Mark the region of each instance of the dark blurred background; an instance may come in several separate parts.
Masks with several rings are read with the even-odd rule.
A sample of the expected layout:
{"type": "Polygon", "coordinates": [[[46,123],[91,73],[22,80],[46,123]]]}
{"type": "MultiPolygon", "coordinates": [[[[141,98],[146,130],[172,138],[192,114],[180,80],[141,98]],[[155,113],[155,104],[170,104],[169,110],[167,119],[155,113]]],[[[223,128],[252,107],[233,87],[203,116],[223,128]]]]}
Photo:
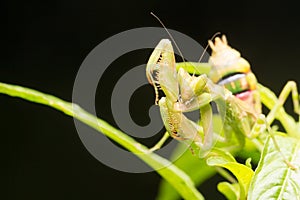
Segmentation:
{"type": "MultiPolygon", "coordinates": [[[[159,23],[150,15],[151,11],[160,17],[167,27],[185,33],[205,46],[208,40],[215,32],[220,31],[226,35],[231,45],[240,51],[245,58],[251,63],[252,69],[260,82],[274,90],[277,95],[288,80],[296,80],[299,84],[300,66],[299,60],[300,54],[300,23],[298,7],[287,1],[272,1],[267,2],[242,1],[231,3],[227,1],[184,1],[179,2],[153,1],[62,1],[6,1],[2,7],[2,40],[1,45],[3,50],[0,68],[0,81],[25,86],[49,93],[69,101],[72,99],[72,89],[76,74],[83,60],[92,49],[105,39],[118,33],[133,28],[153,26],[160,27],[159,23]]],[[[0,95],[1,145],[1,181],[3,185],[0,196],[4,195],[5,199],[150,199],[155,199],[160,178],[156,173],[132,174],[117,171],[102,164],[89,154],[81,142],[75,129],[72,118],[47,107],[27,102],[23,100],[0,95]]],[[[132,62],[136,64],[146,63],[151,50],[130,57],[123,66],[133,66],[132,62]]],[[[223,198],[215,195],[215,186],[207,186],[216,181],[212,180],[201,189],[208,199],[223,198]]],[[[98,100],[101,107],[110,96],[111,80],[107,77],[106,90],[98,100]]],[[[110,111],[105,109],[97,115],[113,124],[110,111]]],[[[146,89],[150,94],[141,98],[153,100],[153,92],[150,87],[146,89]]],[[[136,100],[135,108],[143,107],[143,101],[136,100]]],[[[146,113],[132,114],[138,119],[146,113]]],[[[291,102],[286,107],[291,110],[291,102]]],[[[114,68],[110,68],[112,74],[114,68]]]]}

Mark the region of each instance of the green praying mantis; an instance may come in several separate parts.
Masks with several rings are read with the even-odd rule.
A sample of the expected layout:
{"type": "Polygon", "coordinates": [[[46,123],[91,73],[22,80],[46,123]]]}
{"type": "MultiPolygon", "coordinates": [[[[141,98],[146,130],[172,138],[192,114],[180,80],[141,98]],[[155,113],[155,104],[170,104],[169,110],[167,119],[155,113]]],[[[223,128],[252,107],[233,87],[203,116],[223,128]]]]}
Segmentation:
{"type": "MultiPolygon", "coordinates": [[[[208,64],[212,67],[208,75],[202,73],[195,68],[192,75],[185,70],[192,67],[193,63],[184,62],[182,63],[176,63],[173,49],[171,42],[167,39],[162,39],[156,47],[150,57],[146,69],[146,73],[149,83],[153,85],[155,91],[156,97],[155,103],[159,105],[161,116],[168,134],[178,140],[194,142],[199,148],[200,156],[205,157],[209,151],[213,149],[215,142],[213,127],[213,111],[210,103],[215,102],[221,115],[224,115],[224,140],[230,138],[230,129],[234,132],[241,146],[245,145],[245,138],[256,140],[262,145],[263,141],[260,139],[264,133],[268,132],[280,154],[285,158],[276,142],[272,128],[270,126],[277,116],[276,113],[283,108],[283,104],[291,93],[295,112],[300,116],[299,97],[295,81],[289,81],[284,87],[273,107],[266,117],[261,111],[261,102],[259,93],[263,93],[265,88],[259,85],[253,73],[247,60],[243,58],[239,52],[228,45],[226,37],[224,35],[220,38],[216,37],[214,41],[209,40],[208,43],[212,51],[208,64]],[[199,110],[200,114],[200,119],[198,123],[187,118],[184,113],[195,110],[199,110]],[[159,90],[163,91],[165,97],[159,98],[159,90]]],[[[152,148],[152,150],[159,149],[168,136],[166,134],[159,143],[152,148]]],[[[290,168],[295,167],[285,159],[284,160],[290,168]]]]}

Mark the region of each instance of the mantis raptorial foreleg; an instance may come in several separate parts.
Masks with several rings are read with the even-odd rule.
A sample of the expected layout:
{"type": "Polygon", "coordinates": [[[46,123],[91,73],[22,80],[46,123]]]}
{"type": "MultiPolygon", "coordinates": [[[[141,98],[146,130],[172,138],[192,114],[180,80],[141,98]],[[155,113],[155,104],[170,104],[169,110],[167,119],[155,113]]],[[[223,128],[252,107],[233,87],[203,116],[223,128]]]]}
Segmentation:
{"type": "Polygon", "coordinates": [[[180,111],[173,110],[173,107],[169,108],[167,100],[164,96],[159,101],[160,110],[163,121],[167,131],[168,135],[166,133],[163,137],[155,146],[150,149],[152,151],[159,149],[164,143],[167,139],[169,135],[178,140],[193,142],[200,147],[200,157],[204,157],[208,151],[212,148],[213,142],[212,117],[213,115],[211,106],[208,104],[200,108],[200,112],[202,117],[201,122],[202,126],[200,126],[196,123],[190,120],[180,111]]]}
{"type": "MultiPolygon", "coordinates": [[[[154,86],[156,97],[156,103],[159,98],[158,95],[158,89],[162,90],[166,96],[161,98],[158,102],[160,108],[161,116],[168,133],[174,138],[180,140],[188,140],[197,144],[200,148],[200,150],[206,151],[211,149],[213,139],[212,124],[212,110],[209,103],[219,95],[214,95],[207,87],[207,83],[209,80],[206,75],[195,77],[190,75],[184,70],[180,68],[177,74],[173,49],[169,40],[161,40],[153,52],[148,62],[146,71],[149,82],[154,86]],[[200,111],[202,127],[187,118],[183,113],[197,109],[201,110],[200,111]]],[[[165,135],[162,140],[150,150],[155,150],[159,148],[167,138],[165,135]]]]}
{"type": "Polygon", "coordinates": [[[160,110],[163,121],[167,131],[172,137],[178,140],[188,140],[198,142],[202,142],[200,134],[203,133],[203,129],[199,125],[192,121],[187,118],[181,111],[177,111],[173,110],[173,106],[170,101],[166,98],[162,97],[159,101],[160,110]]]}
{"type": "Polygon", "coordinates": [[[146,75],[150,84],[152,84],[154,88],[156,96],[155,103],[158,104],[159,98],[158,90],[161,89],[169,100],[175,102],[178,98],[179,92],[177,74],[176,68],[175,59],[173,48],[169,40],[164,39],[161,40],[152,53],[148,61],[146,69],[146,75]]]}

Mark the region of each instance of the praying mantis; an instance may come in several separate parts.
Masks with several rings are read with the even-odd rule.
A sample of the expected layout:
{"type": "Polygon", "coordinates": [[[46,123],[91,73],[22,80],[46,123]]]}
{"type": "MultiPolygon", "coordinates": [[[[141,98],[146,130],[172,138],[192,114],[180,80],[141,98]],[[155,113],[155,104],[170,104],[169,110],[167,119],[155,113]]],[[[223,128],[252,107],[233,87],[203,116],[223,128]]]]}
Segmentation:
{"type": "MultiPolygon", "coordinates": [[[[146,69],[146,73],[149,83],[153,85],[155,91],[156,97],[155,103],[159,105],[161,116],[166,129],[169,135],[178,140],[194,142],[199,148],[200,156],[205,157],[215,144],[215,140],[212,121],[213,117],[211,102],[215,102],[221,115],[224,115],[224,140],[230,137],[228,134],[230,129],[234,131],[241,147],[245,142],[245,138],[249,138],[253,140],[258,140],[263,133],[268,132],[276,145],[276,141],[270,126],[276,117],[277,111],[281,110],[287,98],[291,93],[295,112],[300,116],[299,97],[295,81],[289,81],[284,87],[275,104],[266,117],[261,111],[261,102],[259,93],[263,91],[258,87],[258,83],[255,76],[250,69],[250,65],[247,60],[243,58],[239,52],[228,45],[226,37],[224,35],[220,38],[216,36],[215,41],[209,40],[208,43],[212,50],[212,54],[209,60],[209,65],[211,65],[211,72],[207,75],[195,70],[191,76],[182,66],[177,71],[173,48],[171,42],[167,39],[162,39],[156,47],[150,57],[146,69]],[[195,110],[200,110],[200,121],[197,123],[187,118],[184,113],[195,110]],[[163,91],[165,97],[159,98],[159,90],[163,91]]],[[[168,136],[166,134],[159,143],[152,148],[152,150],[159,149],[168,136]]],[[[294,168],[293,165],[284,159],[289,167],[294,168]]],[[[186,66],[191,64],[186,62],[179,65],[186,66]]],[[[276,147],[281,154],[279,146],[276,147]]]]}

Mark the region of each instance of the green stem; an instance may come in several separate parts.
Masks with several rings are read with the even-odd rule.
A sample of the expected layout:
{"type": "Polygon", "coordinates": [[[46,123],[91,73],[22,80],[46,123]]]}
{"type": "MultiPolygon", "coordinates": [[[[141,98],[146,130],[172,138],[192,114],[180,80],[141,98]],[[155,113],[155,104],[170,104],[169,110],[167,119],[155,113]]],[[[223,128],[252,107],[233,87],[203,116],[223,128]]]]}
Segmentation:
{"type": "Polygon", "coordinates": [[[211,65],[208,63],[189,62],[178,62],[180,63],[176,63],[176,69],[182,68],[188,72],[188,73],[193,74],[199,75],[202,74],[208,74],[211,69],[211,65]]]}
{"type": "Polygon", "coordinates": [[[23,98],[23,99],[37,103],[46,105],[56,109],[63,112],[68,115],[73,117],[92,127],[118,143],[133,153],[153,168],[160,169],[156,171],[166,180],[181,194],[184,199],[195,199],[200,200],[204,199],[203,197],[195,187],[193,182],[185,173],[174,165],[168,160],[154,153],[151,153],[148,148],[141,144],[135,141],[135,140],[119,130],[113,127],[103,120],[96,117],[81,108],[77,105],[62,100],[54,96],[42,93],[35,90],[10,84],[0,83],[0,93],[6,94],[15,97],[23,98]]]}

